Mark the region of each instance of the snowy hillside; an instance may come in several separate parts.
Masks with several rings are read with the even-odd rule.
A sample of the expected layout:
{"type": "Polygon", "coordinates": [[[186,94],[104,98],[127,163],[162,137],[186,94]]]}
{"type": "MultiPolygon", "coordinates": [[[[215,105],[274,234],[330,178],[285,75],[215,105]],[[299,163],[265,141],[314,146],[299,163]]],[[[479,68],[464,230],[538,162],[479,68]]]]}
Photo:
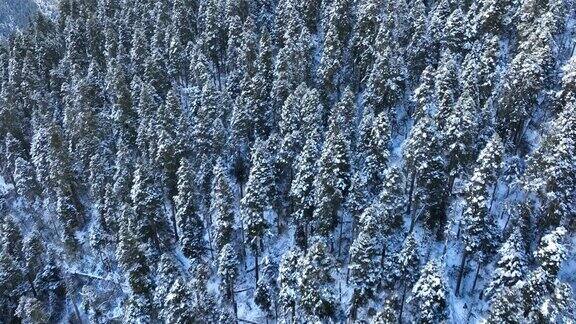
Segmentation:
{"type": "Polygon", "coordinates": [[[0,323],[573,323],[576,319],[576,9],[575,0],[159,0],[72,0],[48,1],[0,1],[0,35],[9,35],[10,42],[0,42],[0,323]]]}

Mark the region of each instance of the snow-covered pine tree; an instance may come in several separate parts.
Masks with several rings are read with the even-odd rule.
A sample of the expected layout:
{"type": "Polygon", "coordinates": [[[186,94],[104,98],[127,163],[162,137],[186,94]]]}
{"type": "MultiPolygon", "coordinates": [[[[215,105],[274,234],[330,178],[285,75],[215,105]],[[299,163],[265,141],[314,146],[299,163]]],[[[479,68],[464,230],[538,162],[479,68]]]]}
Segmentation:
{"type": "Polygon", "coordinates": [[[477,164],[467,188],[466,197],[467,206],[463,214],[461,224],[461,232],[464,249],[462,253],[461,263],[455,291],[459,293],[460,284],[463,276],[464,267],[468,257],[472,257],[478,264],[476,273],[476,277],[482,265],[489,261],[488,257],[493,253],[496,247],[495,243],[498,236],[495,222],[492,215],[490,215],[490,187],[495,188],[498,174],[501,168],[503,152],[503,146],[500,138],[498,134],[494,134],[492,138],[481,152],[477,160],[477,164]]]}
{"type": "Polygon", "coordinates": [[[166,322],[179,324],[190,323],[196,319],[193,308],[189,307],[193,304],[192,296],[187,285],[182,278],[178,277],[174,281],[169,290],[164,302],[165,307],[162,310],[163,317],[166,322]]]}
{"type": "MultiPolygon", "coordinates": [[[[526,265],[527,259],[524,253],[524,249],[520,230],[517,227],[504,244],[500,248],[499,252],[500,258],[497,263],[497,267],[491,280],[485,291],[485,296],[489,297],[493,294],[498,294],[501,290],[512,289],[519,282],[524,279],[526,271],[526,265]]],[[[504,292],[503,294],[493,297],[497,300],[503,298],[508,292],[504,292]]]]}
{"type": "Polygon", "coordinates": [[[298,282],[298,290],[300,298],[298,304],[300,310],[302,311],[304,318],[313,321],[330,320],[337,312],[336,294],[334,290],[334,278],[335,262],[328,250],[328,247],[322,239],[319,239],[309,247],[308,251],[301,261],[298,282]]]}
{"type": "Polygon", "coordinates": [[[279,302],[281,316],[288,321],[295,321],[297,318],[297,306],[300,302],[299,282],[298,284],[299,277],[298,272],[293,270],[298,269],[301,259],[303,256],[301,250],[294,248],[283,253],[279,268],[279,275],[278,279],[279,285],[279,293],[278,304],[279,302]]]}
{"type": "Polygon", "coordinates": [[[180,275],[176,262],[172,256],[167,253],[163,253],[160,257],[156,272],[157,272],[155,280],[153,296],[154,306],[159,312],[159,316],[165,320],[167,320],[166,316],[169,315],[165,311],[167,298],[174,283],[180,275]]]}
{"type": "Polygon", "coordinates": [[[151,273],[149,265],[143,250],[138,243],[137,238],[131,231],[134,226],[135,215],[131,215],[127,214],[130,209],[125,207],[125,215],[123,215],[119,236],[119,243],[116,250],[116,254],[119,264],[124,270],[129,289],[127,304],[124,314],[124,320],[130,323],[137,323],[141,321],[152,321],[155,317],[155,311],[152,298],[153,288],[153,284],[151,278],[151,273]]]}
{"type": "MultiPolygon", "coordinates": [[[[441,147],[442,136],[438,129],[436,122],[431,117],[423,116],[418,122],[411,131],[408,138],[403,147],[403,153],[407,169],[410,175],[410,188],[408,196],[408,209],[407,213],[411,215],[413,203],[419,212],[416,215],[423,213],[426,224],[432,228],[437,229],[439,234],[446,217],[444,210],[448,191],[446,187],[447,179],[443,154],[441,147]],[[426,164],[421,162],[426,160],[426,164]],[[416,199],[413,201],[414,195],[416,199]]],[[[418,219],[413,219],[412,224],[418,219]]]]}
{"type": "Polygon", "coordinates": [[[296,227],[300,229],[295,233],[301,233],[303,237],[297,237],[296,242],[304,243],[300,246],[304,249],[307,245],[307,234],[311,225],[314,207],[314,182],[316,175],[316,164],[319,156],[319,152],[317,140],[314,136],[309,136],[301,154],[295,166],[296,172],[295,176],[291,184],[290,191],[290,195],[293,199],[294,203],[294,219],[296,227]]]}
{"type": "Polygon", "coordinates": [[[381,280],[380,263],[382,249],[381,224],[377,216],[377,210],[373,207],[368,207],[360,217],[360,231],[350,247],[350,261],[348,266],[349,272],[349,281],[352,287],[354,288],[349,312],[351,317],[355,320],[358,308],[364,306],[371,298],[375,296],[376,290],[381,280]]]}
{"type": "Polygon", "coordinates": [[[408,290],[415,282],[419,278],[417,277],[420,267],[420,257],[418,249],[418,243],[411,232],[406,238],[401,249],[396,256],[397,260],[396,276],[400,281],[400,286],[402,286],[403,291],[400,300],[400,312],[398,317],[402,318],[404,303],[408,290]]]}
{"type": "Polygon", "coordinates": [[[422,323],[436,323],[445,322],[448,318],[449,314],[448,309],[448,300],[446,282],[445,276],[440,261],[436,260],[430,260],[422,270],[419,278],[412,288],[412,295],[409,301],[415,305],[414,319],[422,323]]]}
{"type": "Polygon", "coordinates": [[[388,165],[388,161],[390,154],[391,127],[389,118],[387,112],[383,111],[374,118],[369,137],[365,163],[369,181],[372,187],[378,188],[377,184],[382,182],[384,173],[388,165]]]}
{"type": "Polygon", "coordinates": [[[569,285],[559,280],[558,276],[562,262],[567,259],[567,251],[563,241],[567,232],[564,227],[559,227],[541,238],[540,244],[534,255],[540,266],[531,273],[526,280],[520,287],[521,299],[523,302],[523,314],[527,321],[534,322],[551,322],[564,321],[574,316],[574,301],[572,295],[572,290],[569,285]]]}
{"type": "Polygon", "coordinates": [[[239,263],[237,259],[237,253],[231,244],[227,242],[220,251],[218,259],[218,274],[221,276],[222,280],[220,284],[220,289],[225,299],[233,304],[236,309],[235,302],[235,282],[238,275],[238,270],[237,268],[239,263]]]}
{"type": "Polygon", "coordinates": [[[344,136],[344,131],[336,121],[333,121],[328,132],[320,158],[318,161],[318,173],[314,183],[315,193],[315,207],[313,215],[316,223],[313,230],[326,237],[336,228],[339,222],[338,217],[338,211],[347,193],[349,185],[349,144],[344,136]]]}
{"type": "Polygon", "coordinates": [[[381,5],[379,1],[371,0],[361,0],[357,5],[357,10],[358,20],[354,25],[351,33],[350,48],[352,58],[352,62],[355,66],[356,82],[359,83],[363,80],[368,71],[369,71],[375,55],[373,46],[380,23],[380,17],[379,13],[381,5]]]}
{"type": "Polygon", "coordinates": [[[539,147],[534,150],[528,158],[525,179],[525,187],[539,197],[541,209],[539,222],[546,226],[553,226],[561,224],[574,224],[574,212],[572,207],[575,203],[576,167],[572,161],[573,157],[576,152],[576,104],[569,104],[551,123],[549,130],[542,140],[539,147]]]}
{"type": "Polygon", "coordinates": [[[232,188],[232,184],[227,171],[224,159],[218,159],[213,172],[214,176],[211,195],[211,211],[214,222],[214,238],[215,248],[219,251],[225,244],[234,242],[235,209],[234,204],[235,197],[232,188]]]}
{"type": "Polygon", "coordinates": [[[255,143],[252,158],[252,165],[246,188],[245,194],[241,201],[241,210],[246,238],[246,242],[252,250],[254,254],[255,271],[256,283],[260,275],[258,266],[260,253],[264,250],[264,244],[263,240],[268,230],[269,224],[265,214],[270,209],[272,200],[272,191],[274,182],[270,158],[266,142],[260,140],[255,143]]]}
{"type": "Polygon", "coordinates": [[[201,257],[205,253],[204,238],[204,225],[199,215],[198,209],[195,205],[195,185],[193,175],[193,170],[191,164],[187,159],[183,158],[180,163],[177,173],[177,195],[174,199],[175,203],[174,227],[177,232],[180,245],[185,256],[192,259],[201,257]]]}

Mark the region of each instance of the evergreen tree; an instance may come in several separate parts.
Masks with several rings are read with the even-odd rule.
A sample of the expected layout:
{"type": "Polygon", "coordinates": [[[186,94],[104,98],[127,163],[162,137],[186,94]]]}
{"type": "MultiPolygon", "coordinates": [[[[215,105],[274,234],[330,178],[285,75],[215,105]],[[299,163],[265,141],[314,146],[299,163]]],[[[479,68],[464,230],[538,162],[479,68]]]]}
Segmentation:
{"type": "Polygon", "coordinates": [[[167,323],[189,323],[195,320],[193,310],[188,306],[192,304],[192,297],[186,284],[181,278],[177,278],[172,285],[166,297],[165,303],[165,307],[162,312],[167,323]]]}
{"type": "Polygon", "coordinates": [[[315,202],[316,207],[314,211],[313,216],[317,223],[315,227],[321,235],[328,236],[335,229],[338,224],[338,211],[347,193],[349,185],[349,145],[340,126],[334,121],[330,127],[318,164],[318,173],[314,184],[315,192],[315,202]]]}
{"type": "Polygon", "coordinates": [[[463,268],[468,256],[474,257],[478,263],[478,269],[489,260],[486,259],[494,252],[497,235],[494,221],[489,210],[489,188],[496,185],[497,176],[501,167],[503,151],[503,147],[499,136],[496,133],[480,154],[477,161],[477,165],[468,186],[466,199],[467,205],[462,218],[462,237],[465,248],[462,255],[461,267],[459,276],[457,280],[456,291],[458,293],[462,276],[463,268]]]}
{"type": "Polygon", "coordinates": [[[17,306],[18,297],[22,295],[21,291],[23,282],[24,282],[23,275],[17,263],[16,255],[12,254],[4,243],[3,243],[0,252],[0,291],[3,297],[0,300],[0,308],[2,311],[2,315],[3,321],[15,320],[14,317],[17,306]]]}
{"type": "Polygon", "coordinates": [[[234,291],[234,287],[235,281],[238,275],[238,261],[236,257],[236,252],[230,243],[224,245],[220,251],[218,262],[218,273],[222,280],[220,284],[220,288],[225,299],[234,303],[235,303],[234,291]]]}
{"type": "Polygon", "coordinates": [[[294,201],[294,219],[297,227],[305,233],[311,222],[314,208],[314,181],[316,174],[316,164],[319,154],[318,149],[318,145],[314,136],[310,136],[307,140],[302,153],[299,158],[295,166],[296,174],[291,184],[290,191],[290,195],[294,201]]]}
{"type": "Polygon", "coordinates": [[[392,295],[385,299],[382,309],[375,316],[373,320],[375,324],[389,324],[398,322],[398,316],[397,312],[398,304],[398,298],[396,295],[392,295]]]}
{"type": "Polygon", "coordinates": [[[223,161],[225,160],[219,159],[214,168],[214,178],[211,196],[211,210],[214,220],[214,230],[215,228],[214,238],[216,249],[219,250],[225,245],[234,241],[234,226],[235,222],[234,199],[235,198],[232,189],[232,184],[223,161]]]}
{"type": "Polygon", "coordinates": [[[328,246],[321,240],[319,240],[311,245],[305,257],[302,259],[300,275],[298,282],[298,288],[300,297],[299,306],[303,313],[305,318],[316,321],[324,319],[324,320],[332,318],[335,314],[337,305],[335,292],[332,287],[334,279],[333,275],[334,267],[334,261],[328,251],[328,246]]]}
{"type": "Polygon", "coordinates": [[[119,242],[116,252],[117,258],[126,275],[126,279],[130,288],[130,293],[128,297],[128,304],[125,313],[125,320],[130,323],[142,321],[151,321],[154,317],[153,313],[152,294],[152,283],[150,277],[150,269],[147,260],[141,247],[139,246],[135,236],[130,230],[133,225],[133,220],[134,214],[130,216],[124,216],[119,235],[119,242]]]}
{"type": "Polygon", "coordinates": [[[399,168],[395,166],[390,167],[384,172],[383,179],[382,189],[376,198],[374,203],[378,210],[380,222],[381,222],[386,233],[389,234],[393,233],[396,229],[402,226],[403,222],[403,215],[405,211],[406,200],[404,186],[405,188],[405,180],[403,174],[399,168]]]}
{"type": "Polygon", "coordinates": [[[506,292],[506,289],[512,289],[519,282],[524,279],[526,271],[526,256],[524,255],[524,251],[521,233],[517,228],[510,236],[506,242],[500,247],[499,253],[501,257],[497,263],[497,267],[494,273],[492,280],[486,289],[485,295],[497,294],[504,290],[500,295],[494,297],[495,303],[499,303],[510,292],[506,292]]]}
{"type": "Polygon", "coordinates": [[[351,284],[354,288],[351,304],[351,314],[352,318],[356,318],[356,309],[360,306],[365,305],[368,300],[374,296],[377,287],[380,281],[380,255],[381,249],[380,224],[376,216],[377,212],[373,207],[368,207],[361,216],[361,228],[359,234],[354,240],[350,248],[349,278],[351,284]]]}
{"type": "Polygon", "coordinates": [[[576,105],[570,103],[555,120],[551,122],[550,128],[540,144],[528,158],[525,180],[526,187],[530,192],[534,192],[541,200],[541,223],[545,225],[553,225],[563,223],[572,223],[574,212],[570,206],[574,206],[574,184],[576,184],[575,167],[570,161],[576,150],[576,134],[575,130],[576,122],[575,114],[576,105]]]}
{"type": "Polygon", "coordinates": [[[177,230],[180,245],[185,256],[192,259],[201,257],[204,253],[204,243],[203,239],[204,225],[201,220],[194,202],[195,192],[192,166],[188,160],[183,158],[181,161],[180,166],[177,172],[178,181],[177,186],[178,195],[174,198],[176,211],[175,218],[175,226],[177,230]]]}
{"type": "Polygon", "coordinates": [[[241,201],[241,209],[246,235],[246,242],[251,248],[255,255],[255,265],[256,283],[259,277],[258,261],[260,253],[263,249],[263,239],[266,234],[269,224],[265,217],[265,213],[270,209],[272,198],[272,186],[274,182],[272,173],[269,153],[265,142],[260,141],[255,144],[252,159],[252,166],[246,187],[246,192],[241,201]]]}
{"type": "Polygon", "coordinates": [[[369,179],[372,184],[379,183],[383,178],[383,174],[387,166],[390,153],[389,150],[391,136],[390,123],[387,112],[382,112],[375,117],[370,133],[365,163],[369,179]]]}
{"type": "Polygon", "coordinates": [[[179,278],[179,272],[173,259],[169,254],[163,253],[160,257],[157,269],[157,274],[155,282],[155,286],[153,294],[154,306],[160,313],[160,317],[164,317],[167,315],[163,310],[167,307],[166,302],[171,289],[174,283],[179,278]]]}
{"type": "Polygon", "coordinates": [[[403,287],[403,292],[400,303],[401,307],[399,317],[402,317],[404,303],[407,291],[416,281],[420,266],[420,257],[418,249],[418,244],[413,235],[414,234],[409,234],[397,256],[397,275],[403,287]]]}
{"type": "Polygon", "coordinates": [[[567,252],[563,240],[566,234],[566,230],[562,227],[559,227],[550,233],[542,237],[539,248],[534,254],[540,265],[537,269],[532,272],[520,289],[523,305],[524,315],[528,321],[541,322],[548,322],[563,321],[573,316],[574,302],[571,289],[567,284],[559,281],[558,276],[562,263],[566,258],[567,252]]]}
{"type": "Polygon", "coordinates": [[[152,168],[152,166],[144,164],[140,166],[135,170],[133,178],[133,184],[130,195],[134,212],[138,217],[133,225],[136,226],[135,233],[139,239],[147,244],[147,254],[157,253],[164,244],[167,244],[171,234],[168,225],[164,216],[162,201],[163,194],[159,184],[157,173],[152,168]]]}
{"type": "Polygon", "coordinates": [[[444,276],[442,266],[438,260],[432,260],[421,270],[419,278],[412,288],[412,296],[410,300],[416,306],[415,320],[424,323],[437,323],[446,321],[448,318],[447,290],[444,276]]]}
{"type": "Polygon", "coordinates": [[[369,69],[375,55],[373,46],[371,46],[375,41],[377,31],[380,24],[380,18],[379,14],[380,4],[378,1],[370,0],[364,0],[358,3],[358,21],[354,25],[352,30],[350,43],[351,45],[350,51],[353,58],[353,62],[356,68],[359,81],[360,82],[369,69]]]}
{"type": "Polygon", "coordinates": [[[445,163],[440,147],[442,138],[438,131],[437,126],[433,119],[425,117],[418,121],[410,133],[408,138],[404,145],[403,149],[406,166],[411,174],[411,180],[408,205],[408,214],[410,214],[412,205],[412,199],[415,192],[417,206],[424,209],[426,223],[432,227],[437,229],[441,228],[445,220],[444,208],[445,209],[447,191],[445,187],[446,179],[445,163]],[[427,161],[423,164],[421,161],[427,161]]]}
{"type": "Polygon", "coordinates": [[[285,252],[282,257],[279,267],[279,276],[278,280],[279,284],[279,298],[278,300],[282,316],[289,321],[293,321],[296,320],[296,308],[299,303],[300,295],[298,283],[299,277],[298,272],[294,271],[300,263],[302,251],[296,249],[292,249],[285,252]]]}

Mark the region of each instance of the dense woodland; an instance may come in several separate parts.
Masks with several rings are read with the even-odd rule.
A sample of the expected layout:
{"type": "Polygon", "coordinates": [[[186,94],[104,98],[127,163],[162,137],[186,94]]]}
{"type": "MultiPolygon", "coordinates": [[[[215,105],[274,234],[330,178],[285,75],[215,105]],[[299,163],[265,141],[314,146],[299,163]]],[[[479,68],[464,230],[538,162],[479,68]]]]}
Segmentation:
{"type": "Polygon", "coordinates": [[[28,28],[14,33],[0,48],[0,323],[572,323],[576,317],[573,291],[576,287],[576,136],[576,3],[566,0],[60,0],[57,16],[33,15],[28,28]]]}

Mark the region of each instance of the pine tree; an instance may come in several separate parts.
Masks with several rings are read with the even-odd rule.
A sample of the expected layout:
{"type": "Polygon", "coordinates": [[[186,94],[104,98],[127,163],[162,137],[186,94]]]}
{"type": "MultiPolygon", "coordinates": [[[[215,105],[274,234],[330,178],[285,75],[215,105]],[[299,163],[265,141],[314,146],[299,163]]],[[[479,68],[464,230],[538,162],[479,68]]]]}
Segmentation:
{"type": "Polygon", "coordinates": [[[179,276],[179,272],[176,266],[175,261],[168,253],[163,253],[160,257],[157,270],[157,274],[155,282],[155,286],[153,296],[154,303],[154,307],[160,311],[160,317],[166,317],[162,310],[166,309],[166,304],[167,298],[172,286],[179,276]]]}
{"type": "Polygon", "coordinates": [[[404,187],[405,187],[405,182],[404,175],[398,167],[393,166],[384,171],[382,189],[374,202],[379,214],[379,218],[384,228],[384,231],[388,234],[392,233],[403,224],[403,216],[405,212],[406,199],[404,187]]]}
{"type": "Polygon", "coordinates": [[[405,66],[402,57],[397,54],[396,48],[394,48],[391,31],[386,29],[385,23],[382,23],[378,32],[375,48],[376,57],[369,75],[367,75],[366,90],[364,95],[365,101],[365,109],[370,109],[376,113],[383,111],[389,112],[400,98],[398,94],[403,91],[405,84],[404,70],[405,66]]]}
{"type": "Polygon", "coordinates": [[[432,260],[421,270],[419,278],[412,288],[412,296],[410,300],[416,306],[415,320],[424,323],[436,323],[448,321],[448,309],[447,290],[444,276],[442,266],[438,260],[432,260]]]}
{"type": "Polygon", "coordinates": [[[448,172],[452,178],[456,178],[466,170],[473,158],[475,145],[475,140],[477,137],[477,118],[475,118],[478,110],[472,93],[465,91],[458,100],[455,107],[448,115],[444,131],[445,144],[447,148],[448,172]]]}
{"type": "Polygon", "coordinates": [[[193,310],[188,306],[192,304],[192,297],[189,288],[181,278],[177,278],[171,286],[164,302],[166,306],[162,311],[163,316],[166,322],[182,324],[191,322],[195,320],[193,310]]]}
{"type": "Polygon", "coordinates": [[[397,323],[399,319],[397,314],[398,302],[398,296],[393,294],[386,298],[383,305],[382,309],[377,313],[373,319],[373,323],[378,324],[388,324],[397,323]]]}
{"type": "Polygon", "coordinates": [[[176,187],[176,174],[178,166],[177,164],[184,149],[178,145],[178,124],[181,114],[180,100],[172,88],[167,94],[166,99],[164,104],[160,106],[156,114],[156,120],[159,127],[158,132],[159,133],[157,141],[155,159],[158,164],[162,167],[164,183],[170,194],[174,194],[176,187]]]}
{"type": "Polygon", "coordinates": [[[500,52],[499,44],[500,38],[496,36],[488,37],[483,43],[482,52],[479,57],[478,78],[478,82],[480,94],[481,104],[485,103],[491,95],[497,80],[496,78],[497,66],[499,60],[500,52]]]}
{"type": "Polygon", "coordinates": [[[44,259],[45,247],[41,237],[38,231],[34,231],[24,240],[22,249],[23,263],[23,267],[25,275],[26,280],[27,280],[33,295],[37,297],[36,287],[35,286],[34,281],[39,273],[41,272],[44,264],[44,259]]]}
{"type": "Polygon", "coordinates": [[[566,248],[562,242],[567,232],[563,227],[559,227],[550,233],[542,237],[539,248],[534,255],[540,265],[537,269],[532,272],[520,290],[522,296],[524,315],[528,321],[541,322],[548,322],[563,321],[574,316],[573,311],[574,303],[571,288],[565,283],[559,281],[558,276],[562,263],[566,259],[567,253],[566,248]]]}
{"type": "Polygon", "coordinates": [[[235,222],[234,199],[234,195],[232,189],[232,184],[223,160],[219,159],[216,164],[214,170],[214,178],[211,196],[211,211],[213,216],[215,233],[214,234],[214,240],[216,248],[218,251],[223,248],[223,246],[234,241],[234,226],[235,222]]]}
{"type": "Polygon", "coordinates": [[[560,91],[556,95],[558,99],[560,107],[569,106],[570,103],[576,103],[576,95],[573,94],[576,92],[576,58],[572,57],[564,66],[562,69],[564,73],[562,77],[562,86],[560,91]]]}
{"type": "Polygon", "coordinates": [[[178,234],[178,238],[183,252],[185,256],[192,259],[201,257],[204,253],[204,243],[203,239],[204,225],[198,214],[198,210],[194,203],[195,192],[192,166],[188,160],[184,158],[181,161],[180,166],[177,172],[178,181],[177,186],[178,195],[174,198],[175,204],[175,224],[178,234]]]}
{"type": "Polygon", "coordinates": [[[528,158],[525,180],[525,187],[531,192],[535,192],[541,200],[541,217],[540,222],[545,225],[556,225],[562,223],[570,224],[574,214],[570,206],[574,206],[574,185],[576,181],[574,164],[569,162],[576,151],[576,134],[575,130],[576,124],[575,114],[576,110],[576,104],[570,104],[563,110],[555,120],[551,122],[550,128],[544,137],[539,147],[532,152],[528,158]]]}
{"type": "Polygon", "coordinates": [[[220,284],[221,285],[220,289],[227,300],[234,302],[234,287],[235,281],[238,275],[238,261],[236,257],[236,252],[230,243],[226,243],[220,251],[218,262],[218,273],[222,280],[220,284]]]}
{"type": "Polygon", "coordinates": [[[509,19],[508,15],[511,8],[512,2],[507,0],[503,1],[487,0],[481,2],[481,6],[475,23],[477,24],[480,31],[487,32],[491,32],[498,34],[502,32],[504,27],[506,27],[509,23],[509,19]]]}
{"type": "Polygon", "coordinates": [[[23,296],[20,300],[18,306],[16,310],[16,315],[25,323],[44,323],[49,321],[49,314],[41,301],[34,297],[23,296]]]}
{"type": "Polygon", "coordinates": [[[327,92],[337,90],[340,82],[337,78],[337,74],[343,65],[343,52],[350,28],[349,23],[348,5],[348,0],[336,0],[331,4],[328,14],[329,16],[327,20],[322,55],[319,66],[318,75],[323,85],[327,92]]]}
{"type": "Polygon", "coordinates": [[[414,93],[414,99],[416,107],[414,111],[412,116],[416,123],[423,117],[426,116],[431,117],[433,109],[435,103],[434,78],[435,73],[434,68],[429,64],[423,71],[419,78],[420,84],[415,90],[414,93]]]}
{"type": "Polygon", "coordinates": [[[411,214],[412,200],[415,192],[417,207],[423,209],[426,223],[433,228],[440,229],[445,221],[445,215],[444,211],[446,202],[446,177],[445,162],[441,150],[441,144],[442,138],[438,131],[437,125],[433,119],[425,117],[419,120],[410,133],[408,138],[403,147],[403,152],[406,166],[411,174],[411,180],[408,204],[408,214],[411,214]]]}
{"type": "Polygon", "coordinates": [[[369,146],[366,155],[366,167],[369,179],[373,186],[374,185],[380,182],[383,178],[383,174],[387,166],[390,153],[389,149],[391,137],[391,127],[387,112],[382,112],[377,115],[373,121],[373,124],[370,131],[369,142],[368,141],[369,146]]]}
{"type": "Polygon", "coordinates": [[[260,253],[264,249],[263,239],[266,234],[269,224],[265,217],[265,213],[270,209],[272,198],[272,186],[274,182],[273,177],[267,143],[258,140],[255,145],[252,158],[252,166],[246,187],[246,192],[241,201],[241,211],[244,223],[246,238],[246,242],[251,248],[255,255],[255,265],[256,283],[259,277],[258,260],[260,253]]]}
{"type": "Polygon", "coordinates": [[[302,252],[294,247],[293,249],[286,251],[283,255],[279,267],[279,276],[278,280],[279,284],[279,296],[278,300],[282,316],[289,321],[293,321],[296,320],[296,308],[299,303],[300,298],[299,285],[298,281],[299,279],[298,272],[294,271],[294,269],[298,269],[298,265],[300,264],[301,256],[302,252]]]}
{"type": "Polygon", "coordinates": [[[490,307],[486,319],[489,322],[508,323],[513,324],[522,322],[522,318],[521,314],[522,312],[520,303],[518,301],[518,292],[514,289],[504,288],[495,294],[490,300],[490,307]]]}
{"type": "MultiPolygon", "coordinates": [[[[311,222],[314,208],[314,181],[316,174],[316,163],[319,155],[318,144],[314,136],[310,136],[307,140],[302,152],[295,166],[296,172],[290,188],[290,195],[294,202],[294,218],[296,225],[305,234],[311,222]]],[[[306,236],[303,240],[306,241],[306,236]]]]}
{"type": "Polygon", "coordinates": [[[499,251],[500,257],[492,279],[485,291],[485,295],[489,296],[493,294],[498,294],[503,290],[505,291],[499,295],[494,297],[495,300],[500,300],[505,297],[509,293],[504,290],[508,289],[512,289],[519,282],[524,279],[526,271],[526,257],[524,254],[524,250],[520,229],[515,229],[506,242],[501,246],[499,251]]]}
{"type": "Polygon", "coordinates": [[[289,167],[293,164],[296,155],[302,144],[302,139],[303,133],[300,129],[302,116],[299,108],[299,104],[302,100],[307,90],[306,85],[302,83],[287,97],[282,106],[280,113],[280,119],[278,122],[279,131],[281,136],[281,144],[279,156],[280,162],[289,167]]]}
{"type": "Polygon", "coordinates": [[[420,257],[418,249],[418,244],[413,234],[409,234],[405,240],[401,250],[397,253],[397,265],[396,274],[403,287],[403,293],[400,302],[401,308],[399,317],[402,317],[404,303],[407,291],[416,281],[420,266],[420,257]]]}
{"type": "Polygon", "coordinates": [[[375,41],[377,31],[380,24],[380,19],[379,14],[380,4],[378,1],[370,0],[364,0],[358,3],[358,21],[354,25],[352,30],[350,43],[351,45],[351,55],[352,55],[358,79],[360,82],[369,69],[375,55],[373,46],[371,46],[375,41]]]}
{"type": "Polygon", "coordinates": [[[170,232],[163,212],[162,199],[163,195],[159,183],[157,173],[151,166],[146,164],[140,166],[135,170],[133,178],[133,184],[130,195],[134,212],[138,216],[138,220],[132,225],[136,226],[135,233],[147,246],[147,253],[157,253],[163,244],[168,243],[165,241],[170,239],[170,235],[165,235],[170,232]]]}
{"type": "Polygon", "coordinates": [[[5,244],[2,244],[0,252],[0,291],[3,297],[0,301],[0,308],[2,311],[2,319],[8,321],[13,319],[17,306],[18,297],[22,295],[21,287],[24,282],[23,275],[17,263],[16,255],[11,253],[5,244]]]}
{"type": "Polygon", "coordinates": [[[278,288],[277,284],[278,274],[278,265],[272,261],[267,256],[263,260],[263,274],[257,285],[254,296],[254,301],[256,305],[267,314],[268,318],[273,316],[273,306],[277,307],[278,288]]]}
{"type": "Polygon", "coordinates": [[[129,322],[149,321],[153,319],[152,288],[152,283],[150,277],[150,269],[143,250],[138,244],[135,236],[130,230],[133,225],[133,216],[123,216],[119,237],[119,242],[116,252],[117,258],[126,275],[126,279],[130,288],[130,293],[128,299],[128,305],[125,314],[125,320],[129,322]]]}
{"type": "Polygon", "coordinates": [[[328,131],[327,137],[318,164],[318,173],[314,183],[316,207],[314,211],[313,216],[317,223],[315,227],[321,235],[328,236],[336,227],[338,223],[338,211],[347,193],[350,179],[349,170],[349,144],[344,136],[341,126],[334,120],[328,131]]]}
{"type": "Polygon", "coordinates": [[[443,54],[436,70],[435,83],[436,98],[438,99],[436,118],[439,128],[443,129],[448,117],[453,109],[459,92],[458,85],[458,79],[456,55],[448,50],[443,53],[443,54]]]}
{"type": "Polygon", "coordinates": [[[467,189],[466,201],[467,205],[462,218],[462,237],[465,248],[462,255],[460,273],[457,280],[456,291],[458,294],[462,277],[463,268],[468,256],[475,258],[478,263],[478,269],[489,260],[486,259],[494,252],[495,246],[495,240],[497,236],[495,224],[489,210],[489,188],[496,185],[497,176],[501,167],[503,151],[503,147],[499,136],[495,134],[487,145],[481,152],[477,160],[477,164],[467,189]]]}
{"type": "Polygon", "coordinates": [[[406,53],[407,57],[408,65],[412,75],[418,76],[426,67],[426,57],[428,54],[427,50],[430,42],[430,35],[427,31],[428,23],[428,18],[426,14],[426,8],[425,1],[421,0],[414,0],[409,3],[409,9],[408,20],[410,24],[407,34],[411,36],[410,42],[407,47],[406,53]]]}
{"type": "Polygon", "coordinates": [[[377,211],[372,207],[368,207],[364,212],[360,218],[361,228],[359,233],[350,247],[349,279],[351,284],[354,288],[351,304],[351,314],[352,318],[356,318],[356,312],[358,307],[366,304],[368,300],[374,296],[377,287],[380,281],[380,255],[381,249],[380,224],[377,217],[377,211]]]}
{"type": "Polygon", "coordinates": [[[298,288],[300,297],[299,306],[303,313],[305,318],[312,321],[324,320],[332,318],[335,314],[337,305],[335,292],[332,287],[334,280],[333,274],[334,268],[334,261],[328,251],[328,246],[321,240],[319,240],[311,245],[307,253],[299,267],[301,268],[298,281],[298,288]]]}
{"type": "Polygon", "coordinates": [[[461,8],[456,8],[450,15],[447,19],[444,28],[441,43],[442,47],[449,48],[452,52],[459,53],[465,49],[467,40],[466,33],[465,19],[464,14],[461,8]]]}

